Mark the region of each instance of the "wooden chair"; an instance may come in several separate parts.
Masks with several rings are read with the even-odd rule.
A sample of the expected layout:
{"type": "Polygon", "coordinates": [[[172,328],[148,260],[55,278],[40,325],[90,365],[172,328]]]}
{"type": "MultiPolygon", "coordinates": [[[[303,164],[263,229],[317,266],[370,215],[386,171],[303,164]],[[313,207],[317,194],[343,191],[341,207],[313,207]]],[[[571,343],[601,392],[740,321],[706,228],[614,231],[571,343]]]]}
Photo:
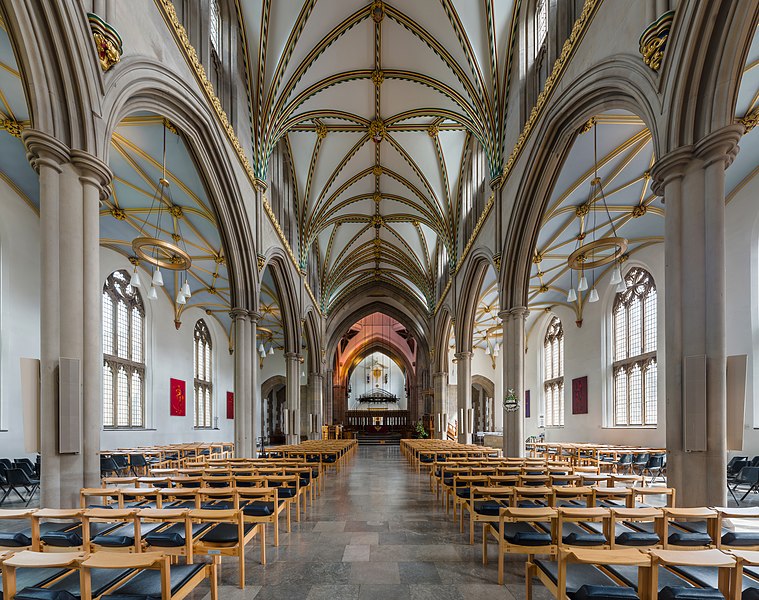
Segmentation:
{"type": "Polygon", "coordinates": [[[141,524],[138,515],[138,509],[134,508],[126,509],[109,509],[98,508],[94,509],[86,509],[82,515],[83,548],[85,552],[93,552],[99,549],[107,549],[116,552],[140,552],[142,548],[141,533],[141,524]],[[114,526],[104,533],[93,536],[91,534],[93,523],[106,523],[114,526]]]}

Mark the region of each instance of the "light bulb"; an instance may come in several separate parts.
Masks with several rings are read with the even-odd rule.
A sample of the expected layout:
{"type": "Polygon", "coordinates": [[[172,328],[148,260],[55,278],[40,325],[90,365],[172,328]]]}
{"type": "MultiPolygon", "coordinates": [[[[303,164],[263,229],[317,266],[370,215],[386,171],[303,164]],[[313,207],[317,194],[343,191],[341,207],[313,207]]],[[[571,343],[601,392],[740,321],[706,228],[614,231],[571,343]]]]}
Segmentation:
{"type": "Polygon", "coordinates": [[[156,267],[153,274],[152,281],[153,286],[158,287],[162,287],[164,284],[162,274],[159,267],[156,267]]]}
{"type": "Polygon", "coordinates": [[[571,303],[576,301],[577,299],[577,295],[573,287],[568,290],[567,297],[567,302],[571,303]]]}
{"type": "Polygon", "coordinates": [[[259,353],[263,354],[261,355],[264,356],[265,356],[266,353],[265,348],[262,342],[261,342],[259,346],[259,353]]]}
{"type": "Polygon", "coordinates": [[[176,303],[180,305],[182,305],[186,304],[186,298],[181,289],[180,290],[177,294],[176,299],[176,303]]]}
{"type": "Polygon", "coordinates": [[[156,300],[158,298],[157,293],[155,286],[151,285],[148,294],[148,299],[152,301],[152,300],[156,300]]]}
{"type": "Polygon", "coordinates": [[[626,291],[627,287],[625,282],[621,281],[617,286],[616,291],[618,293],[622,293],[626,291]]]}
{"type": "Polygon", "coordinates": [[[491,355],[491,350],[490,346],[489,346],[486,341],[486,346],[485,351],[486,355],[491,355]]]}
{"type": "Polygon", "coordinates": [[[613,269],[610,281],[610,285],[618,285],[622,281],[621,270],[617,264],[613,269]]]}
{"type": "Polygon", "coordinates": [[[272,344],[269,349],[268,355],[274,355],[275,351],[274,352],[274,348],[272,344]]]}
{"type": "Polygon", "coordinates": [[[586,278],[584,274],[583,274],[580,279],[578,284],[577,291],[580,292],[584,291],[588,289],[588,283],[586,278]]]}
{"type": "Polygon", "coordinates": [[[588,302],[591,303],[597,302],[599,300],[599,296],[597,291],[595,287],[593,287],[590,291],[588,298],[588,302]]]}
{"type": "Polygon", "coordinates": [[[185,281],[182,287],[182,292],[187,299],[189,299],[192,295],[190,287],[187,279],[185,279],[185,281]]]}
{"type": "Polygon", "coordinates": [[[132,274],[130,280],[130,286],[134,288],[140,288],[141,286],[141,282],[137,269],[137,267],[135,266],[132,274]]]}

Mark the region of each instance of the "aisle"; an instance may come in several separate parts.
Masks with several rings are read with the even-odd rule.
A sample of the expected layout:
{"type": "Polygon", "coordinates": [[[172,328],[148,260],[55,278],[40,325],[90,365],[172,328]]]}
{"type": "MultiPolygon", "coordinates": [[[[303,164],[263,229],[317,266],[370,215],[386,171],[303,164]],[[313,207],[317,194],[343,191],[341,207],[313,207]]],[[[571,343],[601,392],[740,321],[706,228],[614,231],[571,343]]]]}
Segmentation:
{"type": "MultiPolygon", "coordinates": [[[[505,598],[511,600],[524,598],[523,559],[507,561],[507,586],[496,585],[496,566],[493,559],[488,567],[482,567],[479,540],[472,547],[437,505],[429,491],[427,478],[415,474],[401,456],[397,446],[361,447],[343,474],[329,477],[324,493],[315,502],[306,521],[293,525],[293,534],[281,536],[282,546],[267,551],[268,566],[257,564],[258,552],[250,552],[247,566],[249,587],[242,591],[233,586],[234,575],[227,561],[224,566],[220,589],[220,600],[234,600],[245,598],[294,600],[393,599],[475,600],[505,598]]],[[[535,600],[544,600],[549,597],[543,588],[536,586],[535,600]]],[[[496,554],[491,547],[491,559],[496,554]]]]}

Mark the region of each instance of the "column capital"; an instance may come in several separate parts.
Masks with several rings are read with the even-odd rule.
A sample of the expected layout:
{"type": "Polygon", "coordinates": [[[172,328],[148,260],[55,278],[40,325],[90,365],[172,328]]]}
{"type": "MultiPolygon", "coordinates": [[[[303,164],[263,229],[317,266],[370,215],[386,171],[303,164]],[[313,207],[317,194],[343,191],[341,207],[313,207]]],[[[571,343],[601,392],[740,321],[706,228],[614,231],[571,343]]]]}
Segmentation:
{"type": "Polygon", "coordinates": [[[257,324],[260,319],[261,319],[263,315],[261,312],[257,311],[248,311],[248,316],[253,323],[257,324]]]}
{"type": "Polygon", "coordinates": [[[437,378],[446,377],[448,376],[448,373],[444,371],[439,371],[441,372],[436,372],[432,374],[433,378],[437,378]]]}
{"type": "Polygon", "coordinates": [[[473,352],[469,351],[465,351],[461,352],[454,353],[454,357],[458,360],[460,360],[471,359],[473,355],[473,352]]]}
{"type": "Polygon", "coordinates": [[[723,161],[725,170],[729,167],[737,154],[739,149],[738,144],[745,130],[743,124],[734,124],[722,128],[707,135],[697,142],[694,149],[696,156],[702,160],[708,165],[716,162],[723,161]]]}
{"type": "Polygon", "coordinates": [[[80,178],[83,182],[91,184],[99,188],[101,200],[107,199],[110,194],[110,185],[113,178],[113,173],[107,164],[95,156],[81,150],[72,149],[70,152],[71,162],[80,174],[80,178]]]}
{"type": "Polygon", "coordinates": [[[309,379],[314,378],[324,378],[324,374],[319,372],[310,372],[309,371],[308,376],[309,379]]]}
{"type": "Polygon", "coordinates": [[[687,167],[693,159],[693,146],[682,146],[667,154],[656,161],[651,170],[652,184],[651,183],[652,191],[657,195],[663,197],[668,183],[672,181],[683,177],[687,167]]]}
{"type": "Polygon", "coordinates": [[[230,310],[230,317],[235,321],[245,321],[248,317],[248,311],[245,309],[239,307],[235,307],[230,310]]]}
{"type": "Polygon", "coordinates": [[[285,352],[284,355],[287,361],[300,361],[301,357],[302,356],[298,353],[294,352],[285,352]]]}
{"type": "Polygon", "coordinates": [[[503,310],[498,313],[499,318],[501,318],[504,322],[511,319],[515,319],[519,318],[526,319],[529,314],[529,309],[524,306],[511,307],[513,308],[503,310]]]}
{"type": "Polygon", "coordinates": [[[41,163],[56,169],[60,172],[62,165],[70,161],[70,148],[55,138],[41,131],[34,129],[24,129],[21,137],[27,151],[27,159],[30,163],[33,169],[38,172],[41,163]]]}

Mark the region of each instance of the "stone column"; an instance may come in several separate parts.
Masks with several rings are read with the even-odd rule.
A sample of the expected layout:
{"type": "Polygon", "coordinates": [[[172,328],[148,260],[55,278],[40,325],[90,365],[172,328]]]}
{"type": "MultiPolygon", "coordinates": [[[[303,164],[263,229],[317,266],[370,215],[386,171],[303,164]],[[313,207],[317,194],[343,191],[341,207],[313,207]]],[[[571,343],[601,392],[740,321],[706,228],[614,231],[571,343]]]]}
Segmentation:
{"type": "Polygon", "coordinates": [[[246,431],[248,424],[246,417],[250,396],[250,391],[248,387],[248,372],[250,368],[250,362],[248,354],[249,336],[249,330],[248,311],[241,308],[234,308],[230,314],[234,322],[235,332],[234,345],[235,367],[235,392],[234,415],[235,440],[236,456],[241,457],[249,456],[246,444],[246,431]]]}
{"type": "Polygon", "coordinates": [[[319,428],[322,421],[322,411],[324,378],[321,373],[311,372],[308,376],[308,413],[317,415],[317,431],[309,434],[309,439],[320,439],[321,435],[319,428]]]}
{"type": "Polygon", "coordinates": [[[71,150],[72,162],[79,174],[79,181],[82,187],[83,243],[82,267],[83,273],[83,332],[84,352],[82,366],[83,404],[83,428],[84,484],[88,487],[100,486],[100,435],[102,428],[102,400],[103,396],[102,379],[103,365],[102,342],[102,285],[100,270],[100,201],[109,195],[108,187],[113,176],[107,165],[93,156],[77,150],[71,150]]]}
{"type": "MultiPolygon", "coordinates": [[[[504,455],[510,457],[524,457],[524,359],[525,323],[528,312],[527,307],[515,307],[511,309],[499,312],[499,316],[502,320],[503,332],[503,393],[505,397],[509,390],[513,389],[519,401],[519,410],[512,412],[503,411],[503,445],[504,455]]],[[[498,398],[498,402],[503,402],[503,398],[498,398]]]]}
{"type": "Polygon", "coordinates": [[[737,153],[737,144],[743,132],[742,125],[733,125],[709,134],[694,146],[682,147],[661,158],[653,168],[654,191],[665,198],[667,217],[665,221],[665,325],[666,419],[668,462],[668,484],[677,489],[679,502],[687,506],[726,506],[726,361],[725,338],[725,286],[724,171],[737,153]],[[705,451],[686,451],[683,420],[687,419],[684,374],[685,359],[692,356],[706,356],[706,384],[705,451]]]}
{"type": "Polygon", "coordinates": [[[334,415],[334,410],[333,405],[334,401],[333,396],[333,369],[326,370],[325,381],[325,396],[323,404],[323,415],[322,424],[332,425],[334,415]]]}
{"type": "Polygon", "coordinates": [[[289,412],[288,419],[290,424],[288,434],[286,437],[288,444],[296,444],[300,442],[300,355],[292,352],[285,353],[286,365],[286,407],[289,412]]]}
{"type": "Polygon", "coordinates": [[[30,162],[40,177],[41,268],[40,387],[40,450],[43,470],[41,496],[41,504],[48,507],[77,506],[80,487],[98,484],[102,399],[101,299],[102,289],[99,268],[100,239],[99,232],[99,200],[111,178],[110,170],[102,161],[81,151],[72,152],[56,139],[36,130],[28,129],[22,134],[30,162]],[[81,381],[77,396],[81,415],[78,453],[59,453],[59,359],[63,357],[79,360],[81,381]]]}
{"type": "MultiPolygon", "coordinates": [[[[435,420],[435,427],[438,427],[437,420],[437,415],[445,413],[446,399],[448,388],[448,373],[444,372],[433,373],[433,413],[435,420]]],[[[436,439],[445,439],[447,430],[447,422],[442,422],[438,432],[436,430],[436,439]]]]}
{"type": "Polygon", "coordinates": [[[249,312],[250,327],[249,340],[250,338],[251,356],[249,360],[250,370],[250,416],[249,420],[250,426],[250,442],[251,452],[250,456],[257,457],[257,452],[260,447],[258,440],[263,435],[262,428],[262,402],[260,386],[258,379],[259,365],[259,361],[257,335],[257,324],[262,314],[258,312],[253,311],[249,312]]]}
{"type": "Polygon", "coordinates": [[[468,351],[466,352],[459,352],[454,355],[457,361],[457,377],[458,441],[460,443],[468,444],[472,442],[472,432],[467,428],[468,412],[472,407],[471,386],[471,366],[472,352],[468,351]]]}

